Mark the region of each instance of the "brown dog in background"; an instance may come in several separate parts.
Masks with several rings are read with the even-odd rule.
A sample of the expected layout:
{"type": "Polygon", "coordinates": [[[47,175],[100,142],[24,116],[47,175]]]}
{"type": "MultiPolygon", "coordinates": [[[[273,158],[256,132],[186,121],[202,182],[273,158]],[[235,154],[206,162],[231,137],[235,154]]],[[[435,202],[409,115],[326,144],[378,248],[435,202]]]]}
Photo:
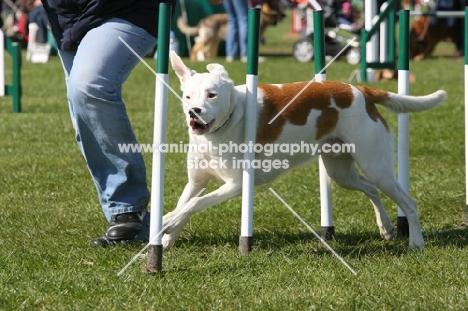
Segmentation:
{"type": "Polygon", "coordinates": [[[190,52],[190,58],[192,61],[203,60],[216,57],[218,54],[218,49],[220,41],[226,39],[227,35],[227,21],[228,19],[227,14],[214,14],[200,20],[197,26],[191,27],[186,24],[182,16],[179,17],[177,21],[177,25],[179,29],[184,35],[197,36],[195,39],[195,43],[190,52]]]}
{"type": "MultiPolygon", "coordinates": [[[[200,20],[197,26],[192,27],[187,24],[181,15],[176,22],[179,29],[184,35],[197,36],[195,40],[195,44],[190,52],[190,59],[193,61],[202,61],[206,59],[215,58],[218,54],[218,48],[221,40],[225,41],[227,36],[227,28],[228,18],[227,14],[212,14],[200,20]]],[[[282,20],[285,16],[284,12],[279,7],[279,0],[267,0],[262,6],[261,10],[260,27],[260,38],[262,38],[268,26],[273,25],[282,20]]]]}
{"type": "Polygon", "coordinates": [[[415,21],[410,30],[410,44],[409,48],[410,58],[414,58],[415,61],[420,61],[432,54],[437,44],[442,41],[450,41],[455,42],[455,39],[453,29],[445,24],[440,23],[436,24],[431,24],[431,17],[427,16],[422,16],[415,21]]]}

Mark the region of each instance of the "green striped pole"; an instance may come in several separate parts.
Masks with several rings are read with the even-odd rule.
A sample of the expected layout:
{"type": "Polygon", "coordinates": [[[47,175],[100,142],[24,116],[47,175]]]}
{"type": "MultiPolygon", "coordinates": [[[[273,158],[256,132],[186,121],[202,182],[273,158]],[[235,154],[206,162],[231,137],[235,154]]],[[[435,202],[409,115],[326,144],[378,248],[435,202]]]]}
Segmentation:
{"type": "Polygon", "coordinates": [[[0,46],[2,49],[0,55],[0,96],[11,96],[13,100],[13,112],[17,113],[21,112],[21,52],[19,44],[17,42],[13,42],[10,38],[4,36],[3,31],[0,34],[0,46]],[[12,56],[12,79],[11,84],[5,84],[5,74],[4,59],[5,51],[12,56]]]}
{"type": "MultiPolygon", "coordinates": [[[[251,8],[248,13],[248,44],[246,86],[245,130],[245,144],[254,146],[256,139],[257,115],[257,97],[258,75],[259,41],[260,8],[251,8]]],[[[246,164],[243,173],[242,201],[241,224],[241,234],[239,240],[239,250],[241,254],[247,254],[252,251],[253,239],[253,212],[254,190],[254,169],[251,164],[255,158],[255,154],[253,150],[249,150],[244,156],[244,159],[246,164]]]]}
{"type": "Polygon", "coordinates": [[[151,194],[151,208],[150,231],[146,272],[160,272],[162,269],[163,246],[162,248],[162,229],[164,189],[164,171],[165,157],[164,153],[155,151],[157,147],[165,143],[166,135],[167,105],[168,91],[166,86],[168,81],[169,46],[171,18],[171,4],[165,3],[161,3],[159,10],[158,39],[157,52],[156,81],[154,122],[153,145],[152,171],[151,194]]]}
{"type": "Polygon", "coordinates": [[[314,31],[313,35],[314,45],[314,52],[315,58],[314,56],[315,70],[315,81],[321,81],[326,80],[326,71],[324,70],[325,66],[325,50],[324,27],[324,21],[323,10],[313,11],[313,19],[314,31]]]}
{"type": "MultiPolygon", "coordinates": [[[[332,213],[331,180],[327,173],[321,157],[319,159],[319,175],[320,187],[321,209],[321,237],[325,240],[331,240],[334,235],[334,230],[332,213]]],[[[325,58],[324,20],[323,10],[313,11],[314,39],[314,47],[315,77],[315,81],[326,81],[325,58]]]]}
{"type": "Polygon", "coordinates": [[[360,48],[361,59],[360,70],[360,75],[361,81],[366,82],[367,80],[367,66],[368,68],[367,61],[367,48],[366,43],[368,39],[367,38],[367,30],[363,27],[360,32],[360,37],[361,41],[360,48]]]}
{"type": "Polygon", "coordinates": [[[464,77],[465,83],[464,87],[465,91],[465,164],[466,174],[465,172],[466,178],[466,222],[465,222],[468,226],[468,7],[466,7],[465,10],[465,49],[465,56],[464,77]]]}
{"type": "MultiPolygon", "coordinates": [[[[398,80],[398,94],[409,95],[409,10],[403,10],[399,12],[399,35],[398,80]]],[[[398,115],[398,179],[404,191],[409,192],[409,113],[402,113],[398,115]]],[[[398,210],[397,227],[397,236],[409,236],[409,230],[407,218],[399,206],[398,210]]]]}
{"type": "Polygon", "coordinates": [[[16,42],[12,42],[8,37],[7,42],[8,46],[7,48],[12,57],[12,69],[13,73],[12,80],[12,84],[7,86],[6,93],[7,95],[11,95],[13,98],[13,112],[17,113],[21,112],[21,91],[22,93],[21,86],[21,52],[19,44],[16,42]]]}

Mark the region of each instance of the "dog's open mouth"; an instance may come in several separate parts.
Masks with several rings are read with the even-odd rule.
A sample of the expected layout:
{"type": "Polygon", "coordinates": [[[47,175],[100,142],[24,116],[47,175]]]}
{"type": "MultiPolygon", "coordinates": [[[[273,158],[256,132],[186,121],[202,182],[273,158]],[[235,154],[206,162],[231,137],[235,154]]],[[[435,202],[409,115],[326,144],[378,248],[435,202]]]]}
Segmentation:
{"type": "Polygon", "coordinates": [[[189,125],[194,133],[200,135],[204,134],[210,131],[212,125],[214,124],[215,120],[216,119],[214,119],[207,123],[205,123],[201,120],[197,118],[193,118],[191,117],[189,121],[189,125]]]}

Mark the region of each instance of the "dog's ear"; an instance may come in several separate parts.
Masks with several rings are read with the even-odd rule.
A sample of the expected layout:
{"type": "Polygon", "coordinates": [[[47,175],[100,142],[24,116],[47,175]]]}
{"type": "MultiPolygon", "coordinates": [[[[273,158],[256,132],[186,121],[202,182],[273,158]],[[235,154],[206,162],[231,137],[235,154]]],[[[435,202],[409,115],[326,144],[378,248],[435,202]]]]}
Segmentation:
{"type": "Polygon", "coordinates": [[[227,79],[229,79],[229,75],[224,66],[221,65],[216,63],[210,63],[212,64],[208,64],[206,68],[211,73],[219,74],[223,77],[227,79]]]}
{"type": "Polygon", "coordinates": [[[179,57],[175,51],[171,51],[170,56],[171,63],[172,67],[180,81],[182,86],[191,76],[195,73],[195,72],[191,70],[185,65],[180,57],[179,57]]]}

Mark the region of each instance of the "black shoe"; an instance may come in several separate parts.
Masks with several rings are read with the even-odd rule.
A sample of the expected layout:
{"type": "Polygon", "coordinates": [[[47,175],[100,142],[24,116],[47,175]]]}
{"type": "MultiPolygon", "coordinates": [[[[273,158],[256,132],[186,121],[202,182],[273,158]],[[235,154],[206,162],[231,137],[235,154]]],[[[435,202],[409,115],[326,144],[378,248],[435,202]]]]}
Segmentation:
{"type": "Polygon", "coordinates": [[[124,244],[129,241],[134,239],[142,230],[143,220],[145,218],[146,210],[145,211],[120,214],[112,216],[108,229],[105,236],[96,238],[91,241],[91,246],[101,246],[103,247],[121,244],[124,244]]]}
{"type": "Polygon", "coordinates": [[[110,246],[122,245],[130,243],[133,240],[112,240],[108,238],[108,237],[104,235],[104,236],[96,238],[92,240],[91,239],[90,245],[93,247],[105,247],[103,248],[110,246]]]}

